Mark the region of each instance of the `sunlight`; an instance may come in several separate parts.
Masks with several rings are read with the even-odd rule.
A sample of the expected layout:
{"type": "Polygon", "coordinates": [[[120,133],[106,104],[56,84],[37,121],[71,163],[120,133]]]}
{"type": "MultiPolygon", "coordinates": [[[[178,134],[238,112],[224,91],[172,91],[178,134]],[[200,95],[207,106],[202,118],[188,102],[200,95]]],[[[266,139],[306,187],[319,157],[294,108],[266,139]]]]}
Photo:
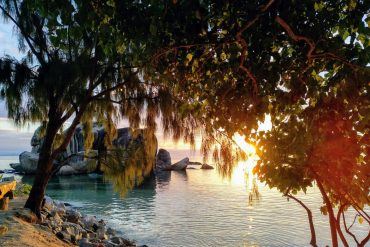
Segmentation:
{"type": "Polygon", "coordinates": [[[254,160],[250,159],[246,160],[248,161],[239,161],[235,167],[232,174],[231,179],[232,184],[239,185],[243,185],[248,186],[252,183],[253,177],[252,171],[255,164],[254,160]]]}
{"type": "Polygon", "coordinates": [[[256,150],[255,146],[245,141],[245,136],[238,133],[236,133],[235,135],[234,133],[233,139],[236,143],[238,147],[244,151],[248,157],[250,157],[256,155],[256,150]]]}
{"type": "Polygon", "coordinates": [[[238,147],[244,151],[248,159],[239,161],[233,171],[231,178],[232,184],[239,185],[245,185],[248,191],[251,193],[253,188],[253,182],[255,178],[253,173],[253,169],[255,166],[258,159],[256,152],[256,147],[252,144],[248,143],[245,139],[245,136],[237,133],[233,135],[233,139],[236,143],[238,147]]]}

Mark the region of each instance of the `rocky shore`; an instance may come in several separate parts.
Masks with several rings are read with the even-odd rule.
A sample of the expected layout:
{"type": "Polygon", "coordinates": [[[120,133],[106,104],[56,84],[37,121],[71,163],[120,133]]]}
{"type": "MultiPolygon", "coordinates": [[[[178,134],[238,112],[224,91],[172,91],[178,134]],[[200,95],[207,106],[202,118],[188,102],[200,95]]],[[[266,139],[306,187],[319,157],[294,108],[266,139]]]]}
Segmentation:
{"type": "Polygon", "coordinates": [[[44,204],[42,211],[42,220],[38,221],[35,215],[27,209],[22,208],[25,201],[25,197],[21,201],[18,199],[14,200],[18,206],[14,207],[14,203],[9,211],[0,211],[0,237],[4,246],[36,246],[41,247],[64,246],[97,247],[132,247],[137,246],[134,242],[126,239],[120,236],[115,229],[108,227],[105,221],[89,215],[83,215],[69,204],[53,200],[49,197],[45,197],[44,204]],[[25,239],[19,240],[20,234],[25,239]]]}
{"type": "Polygon", "coordinates": [[[118,235],[116,231],[110,227],[108,227],[105,221],[101,219],[97,219],[95,216],[83,215],[77,210],[72,208],[71,205],[61,202],[52,200],[50,197],[45,197],[45,201],[42,212],[42,221],[40,224],[48,229],[53,233],[61,240],[68,243],[82,247],[126,247],[137,246],[134,242],[126,239],[118,235]]]}

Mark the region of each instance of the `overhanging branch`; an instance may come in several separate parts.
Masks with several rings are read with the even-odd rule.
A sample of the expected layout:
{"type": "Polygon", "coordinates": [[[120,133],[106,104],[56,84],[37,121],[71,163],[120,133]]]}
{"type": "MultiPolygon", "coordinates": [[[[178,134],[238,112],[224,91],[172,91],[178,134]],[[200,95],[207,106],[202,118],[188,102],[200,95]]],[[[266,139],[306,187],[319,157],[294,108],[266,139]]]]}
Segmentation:
{"type": "Polygon", "coordinates": [[[315,230],[314,226],[312,213],[310,209],[300,200],[294,196],[290,194],[289,190],[284,194],[285,196],[292,199],[298,203],[306,210],[309,222],[310,230],[311,234],[311,238],[310,243],[312,246],[317,247],[317,243],[315,230]]]}

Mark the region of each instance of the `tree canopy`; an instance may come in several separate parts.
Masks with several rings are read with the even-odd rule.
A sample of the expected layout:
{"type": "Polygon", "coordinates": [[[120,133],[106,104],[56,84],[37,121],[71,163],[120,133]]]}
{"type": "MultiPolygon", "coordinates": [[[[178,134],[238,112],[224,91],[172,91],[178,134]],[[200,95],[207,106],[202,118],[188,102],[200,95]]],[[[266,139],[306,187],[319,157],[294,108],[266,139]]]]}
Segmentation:
{"type": "MultiPolygon", "coordinates": [[[[292,197],[298,191],[304,191],[315,182],[320,189],[325,203],[321,211],[329,213],[334,247],[338,245],[337,233],[345,246],[339,218],[344,218],[344,210],[351,206],[369,223],[370,219],[363,208],[369,203],[369,81],[370,69],[369,2],[360,0],[284,1],[279,0],[229,1],[163,1],[156,3],[152,1],[47,1],[37,0],[11,1],[0,1],[0,8],[4,17],[14,23],[20,39],[20,48],[28,55],[21,62],[9,57],[0,59],[0,94],[6,99],[9,114],[16,122],[46,120],[45,141],[34,188],[46,186],[42,177],[51,173],[51,161],[67,145],[75,127],[81,122],[85,127],[85,137],[88,141],[93,118],[105,124],[110,137],[114,136],[115,117],[127,117],[132,127],[137,128],[142,123],[152,131],[157,128],[155,118],[161,118],[163,130],[177,139],[182,137],[193,144],[196,131],[202,131],[202,150],[205,157],[210,156],[220,161],[220,170],[228,174],[236,158],[243,158],[243,152],[235,147],[232,137],[238,132],[257,147],[260,160],[255,169],[257,176],[271,187],[276,187],[285,195],[292,197]],[[258,131],[259,123],[263,122],[268,114],[273,124],[272,131],[258,131]],[[57,136],[67,118],[73,120],[68,130],[57,136]],[[340,207],[336,217],[332,208],[336,206],[340,207]]],[[[355,240],[361,246],[369,239],[370,235],[362,241],[355,240]]]]}
{"type": "MultiPolygon", "coordinates": [[[[19,124],[29,121],[38,121],[44,123],[43,132],[44,136],[38,163],[38,170],[30,196],[26,206],[38,214],[48,180],[58,167],[53,166],[53,161],[67,146],[78,124],[82,124],[86,151],[92,146],[92,129],[94,120],[105,126],[105,142],[108,146],[112,144],[116,131],[115,126],[119,118],[127,118],[132,128],[139,128],[142,122],[152,134],[156,127],[155,118],[161,108],[172,109],[166,105],[166,95],[160,87],[156,87],[146,80],[142,80],[145,63],[149,53],[147,38],[150,33],[146,8],[148,4],[129,1],[116,2],[112,1],[51,1],[37,0],[11,1],[5,0],[0,2],[1,15],[13,24],[19,38],[19,47],[25,56],[20,62],[8,55],[0,59],[0,96],[5,99],[9,117],[19,124]],[[117,17],[118,13],[123,16],[126,12],[130,14],[127,19],[117,17]],[[71,122],[65,131],[64,123],[71,122]]],[[[151,169],[146,167],[135,173],[141,176],[129,178],[134,181],[150,173],[151,169]]],[[[167,120],[172,116],[167,115],[167,120]]]]}
{"type": "MultiPolygon", "coordinates": [[[[279,189],[283,194],[291,197],[299,191],[304,191],[315,182],[320,189],[325,203],[321,209],[324,214],[329,213],[332,232],[333,246],[337,246],[337,231],[344,245],[348,246],[339,225],[343,211],[351,205],[369,222],[369,217],[363,209],[370,203],[369,192],[369,91],[370,60],[369,19],[369,2],[363,1],[270,1],[201,2],[183,18],[177,18],[170,33],[176,33],[176,27],[183,27],[184,33],[188,32],[192,17],[197,35],[180,36],[170,42],[154,56],[153,63],[160,72],[159,76],[170,83],[174,94],[189,103],[180,108],[183,114],[196,114],[205,131],[203,138],[203,151],[206,155],[213,149],[213,157],[221,159],[220,169],[228,171],[234,157],[232,137],[236,132],[244,136],[257,147],[260,160],[254,170],[261,181],[279,189]],[[257,131],[259,125],[268,114],[272,118],[272,131],[257,131]],[[333,209],[336,205],[339,209],[336,220],[333,209]]],[[[368,235],[362,242],[356,239],[357,244],[363,246],[369,239],[368,235]]],[[[177,8],[185,7],[187,3],[179,2],[177,8]]]]}

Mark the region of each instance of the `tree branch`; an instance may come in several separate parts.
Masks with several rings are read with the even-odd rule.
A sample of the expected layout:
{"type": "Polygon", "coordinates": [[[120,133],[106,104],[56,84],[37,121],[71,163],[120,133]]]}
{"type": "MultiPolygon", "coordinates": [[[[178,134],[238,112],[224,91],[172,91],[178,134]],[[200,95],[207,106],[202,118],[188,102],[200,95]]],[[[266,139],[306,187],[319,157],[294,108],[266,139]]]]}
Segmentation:
{"type": "Polygon", "coordinates": [[[311,237],[310,244],[315,247],[317,247],[316,235],[314,226],[312,213],[310,209],[300,200],[289,193],[289,190],[285,195],[285,196],[294,200],[298,203],[306,210],[309,221],[309,224],[311,233],[311,237]]]}
{"type": "Polygon", "coordinates": [[[120,100],[116,100],[109,98],[95,98],[95,100],[103,100],[101,101],[108,100],[110,102],[117,104],[120,104],[126,101],[133,100],[149,99],[150,100],[159,99],[159,96],[154,96],[152,97],[144,95],[145,96],[132,97],[128,97],[120,100]]]}
{"type": "Polygon", "coordinates": [[[61,120],[63,123],[69,119],[75,111],[77,114],[78,110],[76,107],[78,107],[74,104],[76,103],[71,102],[73,103],[71,103],[73,107],[72,107],[66,112],[64,116],[62,116],[61,120]]]}
{"type": "MultiPolygon", "coordinates": [[[[354,221],[350,227],[348,228],[347,226],[345,217],[344,212],[341,212],[343,221],[343,224],[345,228],[345,230],[347,233],[348,234],[353,238],[357,245],[359,245],[360,244],[357,239],[355,235],[351,232],[350,233],[350,229],[355,221],[357,217],[357,215],[355,216],[354,221]]],[[[338,215],[340,215],[340,212],[338,212],[338,215]]]]}
{"type": "Polygon", "coordinates": [[[361,68],[360,66],[355,65],[335,54],[330,52],[326,52],[319,54],[314,54],[315,49],[316,45],[313,40],[312,40],[307,37],[300,35],[295,34],[291,27],[280,17],[276,15],[275,19],[278,24],[282,26],[287,33],[289,37],[291,37],[295,42],[304,41],[309,47],[309,49],[307,53],[308,62],[311,63],[313,59],[322,58],[327,58],[339,61],[348,66],[352,69],[361,68]]]}
{"type": "Polygon", "coordinates": [[[346,239],[343,234],[342,229],[341,231],[340,221],[340,217],[343,212],[344,208],[346,205],[347,204],[342,204],[339,209],[337,213],[336,221],[337,229],[339,235],[343,244],[345,247],[349,247],[349,245],[346,239]]]}
{"type": "Polygon", "coordinates": [[[298,35],[295,34],[291,28],[281,17],[277,16],[275,18],[276,22],[282,26],[287,33],[289,37],[291,37],[294,41],[298,42],[299,41],[304,41],[309,47],[307,54],[308,59],[311,60],[312,55],[315,49],[315,43],[310,39],[304,36],[298,35]]]}
{"type": "Polygon", "coordinates": [[[77,112],[75,117],[72,123],[68,129],[65,136],[63,141],[61,145],[52,152],[52,159],[55,159],[56,156],[64,150],[65,150],[69,143],[73,135],[78,124],[79,124],[82,117],[85,109],[89,101],[87,101],[81,105],[80,110],[81,111],[77,112]]]}
{"type": "Polygon", "coordinates": [[[245,24],[238,32],[236,36],[239,37],[237,36],[241,37],[243,32],[244,32],[254,24],[260,17],[263,13],[267,11],[274,2],[276,0],[271,0],[265,5],[260,7],[259,9],[261,10],[259,14],[258,14],[250,21],[245,24]]]}
{"type": "Polygon", "coordinates": [[[273,4],[275,0],[271,0],[265,5],[260,7],[261,11],[251,20],[246,23],[238,32],[236,35],[236,41],[240,44],[242,48],[239,67],[242,71],[244,71],[251,80],[253,84],[253,90],[254,94],[257,94],[258,88],[257,80],[253,73],[244,65],[246,58],[247,47],[247,43],[243,37],[243,33],[249,28],[256,22],[258,21],[260,17],[264,12],[268,10],[269,7],[273,4]]]}
{"type": "MultiPolygon", "coordinates": [[[[34,40],[25,32],[23,28],[15,19],[10,13],[6,11],[6,9],[2,6],[0,4],[0,8],[3,12],[5,16],[6,16],[17,26],[25,40],[32,52],[37,58],[39,60],[40,64],[45,65],[45,62],[40,53],[36,51],[36,50],[33,45],[32,46],[31,39],[34,43],[34,40]]],[[[17,5],[15,0],[13,1],[15,6],[14,6],[16,13],[16,14],[19,19],[19,13],[17,5]]]]}

